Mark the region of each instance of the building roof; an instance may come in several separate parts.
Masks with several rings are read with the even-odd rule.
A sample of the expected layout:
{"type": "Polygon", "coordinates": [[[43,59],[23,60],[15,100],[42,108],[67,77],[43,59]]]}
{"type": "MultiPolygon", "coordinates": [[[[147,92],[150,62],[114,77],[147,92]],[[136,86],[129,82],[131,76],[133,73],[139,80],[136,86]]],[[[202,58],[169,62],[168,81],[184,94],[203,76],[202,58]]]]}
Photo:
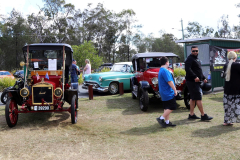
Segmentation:
{"type": "Polygon", "coordinates": [[[178,40],[174,42],[177,43],[191,43],[202,42],[206,41],[204,42],[212,40],[213,41],[229,41],[240,42],[240,39],[233,39],[221,38],[217,38],[205,37],[203,38],[198,38],[192,39],[178,40]]]}
{"type": "Polygon", "coordinates": [[[164,56],[169,57],[177,57],[179,56],[175,54],[170,52],[149,52],[145,53],[140,53],[133,55],[132,60],[134,59],[143,58],[147,58],[162,57],[164,56]]]}

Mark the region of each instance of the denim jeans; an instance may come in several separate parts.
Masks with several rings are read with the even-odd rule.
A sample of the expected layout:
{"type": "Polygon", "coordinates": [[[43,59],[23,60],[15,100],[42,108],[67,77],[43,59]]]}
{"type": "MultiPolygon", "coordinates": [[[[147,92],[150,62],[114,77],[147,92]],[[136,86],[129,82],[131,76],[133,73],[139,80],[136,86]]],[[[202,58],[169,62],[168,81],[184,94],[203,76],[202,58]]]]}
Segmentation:
{"type": "Polygon", "coordinates": [[[71,83],[71,88],[74,89],[78,89],[78,82],[74,83],[71,83]]]}

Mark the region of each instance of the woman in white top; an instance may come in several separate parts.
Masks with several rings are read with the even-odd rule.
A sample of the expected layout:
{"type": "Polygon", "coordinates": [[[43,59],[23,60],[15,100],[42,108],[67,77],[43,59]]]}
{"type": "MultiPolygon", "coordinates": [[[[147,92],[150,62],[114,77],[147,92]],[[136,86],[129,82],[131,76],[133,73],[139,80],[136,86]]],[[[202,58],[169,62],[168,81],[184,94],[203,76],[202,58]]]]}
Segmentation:
{"type": "Polygon", "coordinates": [[[86,66],[84,68],[84,74],[91,74],[91,67],[90,60],[88,59],[85,60],[86,66]]]}

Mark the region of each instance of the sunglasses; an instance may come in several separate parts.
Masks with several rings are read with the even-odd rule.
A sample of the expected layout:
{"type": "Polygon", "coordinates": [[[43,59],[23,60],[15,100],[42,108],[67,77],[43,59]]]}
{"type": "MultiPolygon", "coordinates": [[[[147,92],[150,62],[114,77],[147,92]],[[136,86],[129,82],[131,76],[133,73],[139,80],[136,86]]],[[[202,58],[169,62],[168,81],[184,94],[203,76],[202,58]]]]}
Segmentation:
{"type": "Polygon", "coordinates": [[[192,50],[192,52],[198,52],[198,50],[192,50]]]}

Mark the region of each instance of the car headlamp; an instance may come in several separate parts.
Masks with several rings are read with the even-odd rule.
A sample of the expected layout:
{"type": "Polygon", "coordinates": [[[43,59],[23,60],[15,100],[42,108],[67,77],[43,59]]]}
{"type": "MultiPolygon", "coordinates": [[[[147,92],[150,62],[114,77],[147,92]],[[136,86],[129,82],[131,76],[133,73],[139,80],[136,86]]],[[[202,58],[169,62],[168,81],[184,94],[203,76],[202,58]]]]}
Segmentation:
{"type": "Polygon", "coordinates": [[[158,84],[158,79],[159,78],[155,77],[153,79],[152,77],[152,82],[154,85],[158,84]]]}
{"type": "Polygon", "coordinates": [[[99,77],[99,81],[101,82],[102,81],[102,77],[99,77]]]}
{"type": "Polygon", "coordinates": [[[186,78],[182,77],[179,77],[175,78],[175,81],[176,85],[180,85],[184,80],[186,78]]]}
{"type": "Polygon", "coordinates": [[[62,93],[62,89],[58,87],[58,89],[57,87],[54,91],[54,95],[57,97],[61,97],[63,92],[62,93]]]}
{"type": "Polygon", "coordinates": [[[22,88],[20,91],[20,95],[25,98],[26,97],[29,95],[29,91],[28,88],[22,88]]]}

